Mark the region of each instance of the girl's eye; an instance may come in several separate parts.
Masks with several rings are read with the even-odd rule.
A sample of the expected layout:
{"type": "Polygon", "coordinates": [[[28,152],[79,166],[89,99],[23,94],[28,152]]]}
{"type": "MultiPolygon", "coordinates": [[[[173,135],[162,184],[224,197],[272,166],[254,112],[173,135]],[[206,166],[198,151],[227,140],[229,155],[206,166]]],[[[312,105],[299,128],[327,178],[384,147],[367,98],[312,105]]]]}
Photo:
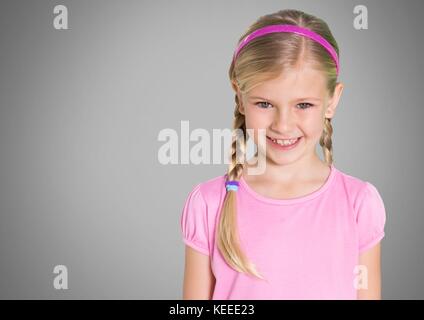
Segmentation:
{"type": "MultiPolygon", "coordinates": [[[[300,109],[307,109],[313,106],[313,104],[309,103],[300,103],[296,106],[302,106],[300,107],[298,108],[300,109]]],[[[254,105],[256,105],[263,109],[269,109],[266,106],[271,104],[267,103],[269,102],[258,102],[254,105]]]]}
{"type": "Polygon", "coordinates": [[[298,109],[306,109],[312,107],[313,105],[309,103],[299,103],[298,106],[303,106],[298,109]]]}
{"type": "Polygon", "coordinates": [[[258,107],[264,109],[268,109],[267,107],[263,107],[265,104],[265,106],[267,105],[271,105],[267,102],[258,102],[254,105],[260,106],[258,107]]]}

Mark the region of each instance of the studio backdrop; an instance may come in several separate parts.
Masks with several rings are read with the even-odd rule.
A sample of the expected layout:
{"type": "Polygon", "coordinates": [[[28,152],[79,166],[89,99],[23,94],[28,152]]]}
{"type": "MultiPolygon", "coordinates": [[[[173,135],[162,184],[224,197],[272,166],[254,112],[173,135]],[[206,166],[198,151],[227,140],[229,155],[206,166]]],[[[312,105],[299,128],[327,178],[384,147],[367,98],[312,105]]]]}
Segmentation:
{"type": "Polygon", "coordinates": [[[226,147],[217,147],[213,130],[231,129],[234,109],[234,93],[229,82],[228,71],[238,38],[257,17],[283,9],[298,9],[322,18],[328,23],[340,48],[340,80],[345,86],[333,123],[333,158],[338,169],[375,185],[383,198],[387,215],[386,233],[382,243],[382,299],[424,299],[424,244],[423,165],[424,109],[422,99],[424,77],[423,2],[419,0],[307,1],[139,1],[133,0],[41,1],[3,0],[0,8],[0,299],[181,299],[184,267],[184,249],[179,222],[185,198],[196,184],[227,172],[226,147]],[[199,159],[195,147],[201,139],[208,139],[210,153],[199,159]],[[365,27],[357,28],[358,8],[368,13],[365,27]],[[165,135],[175,136],[177,146],[164,152],[165,135]]]}

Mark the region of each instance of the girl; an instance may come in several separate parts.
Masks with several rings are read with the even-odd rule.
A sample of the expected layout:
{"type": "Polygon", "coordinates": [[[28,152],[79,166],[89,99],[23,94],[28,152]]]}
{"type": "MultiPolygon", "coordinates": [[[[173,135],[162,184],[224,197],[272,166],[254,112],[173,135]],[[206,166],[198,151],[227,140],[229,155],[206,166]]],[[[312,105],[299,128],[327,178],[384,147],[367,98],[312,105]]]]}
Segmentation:
{"type": "Polygon", "coordinates": [[[226,174],[201,183],[194,187],[187,198],[180,220],[183,238],[186,245],[183,299],[381,299],[380,241],[383,237],[386,216],[384,204],[375,186],[336,169],[332,157],[332,121],[343,89],[343,84],[337,81],[339,70],[339,48],[326,23],[321,19],[297,10],[283,10],[259,18],[240,39],[229,70],[230,80],[235,93],[234,129],[242,130],[245,139],[247,128],[259,152],[265,152],[266,163],[265,172],[249,176],[250,163],[238,163],[236,155],[237,143],[243,143],[239,150],[245,150],[244,139],[232,143],[232,161],[226,174]],[[259,143],[258,129],[264,129],[266,136],[264,149],[259,143]],[[318,157],[315,147],[318,141],[322,147],[325,162],[318,157]]]}

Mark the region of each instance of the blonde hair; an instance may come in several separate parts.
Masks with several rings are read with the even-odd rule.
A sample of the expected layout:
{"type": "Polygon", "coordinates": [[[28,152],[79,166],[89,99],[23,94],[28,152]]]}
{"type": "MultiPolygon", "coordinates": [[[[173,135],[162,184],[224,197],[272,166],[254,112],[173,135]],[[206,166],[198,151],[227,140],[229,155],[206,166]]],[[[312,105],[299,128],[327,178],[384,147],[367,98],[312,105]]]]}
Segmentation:
{"type": "MultiPolygon", "coordinates": [[[[227,174],[227,181],[232,180],[239,181],[243,170],[243,163],[236,158],[240,151],[244,156],[246,152],[246,131],[245,116],[239,112],[240,105],[239,94],[247,92],[265,81],[278,77],[284,70],[295,67],[306,60],[311,63],[311,66],[321,71],[326,75],[327,83],[327,89],[332,97],[337,81],[337,72],[335,63],[324,47],[311,39],[292,33],[273,33],[253,40],[243,48],[235,61],[232,61],[229,71],[229,75],[232,87],[236,91],[233,130],[243,132],[244,138],[232,140],[231,160],[227,174]]],[[[250,262],[241,248],[237,225],[236,191],[229,190],[226,194],[223,204],[217,230],[218,247],[227,264],[237,271],[251,275],[265,280],[256,269],[255,265],[250,262]]],[[[326,39],[334,47],[339,57],[339,48],[327,24],[322,20],[314,16],[298,10],[281,10],[274,13],[262,16],[251,25],[239,39],[239,43],[250,33],[267,25],[284,24],[297,25],[312,30],[326,39]]],[[[325,161],[329,165],[333,163],[332,136],[333,131],[330,118],[324,118],[324,129],[320,139],[325,161]]]]}

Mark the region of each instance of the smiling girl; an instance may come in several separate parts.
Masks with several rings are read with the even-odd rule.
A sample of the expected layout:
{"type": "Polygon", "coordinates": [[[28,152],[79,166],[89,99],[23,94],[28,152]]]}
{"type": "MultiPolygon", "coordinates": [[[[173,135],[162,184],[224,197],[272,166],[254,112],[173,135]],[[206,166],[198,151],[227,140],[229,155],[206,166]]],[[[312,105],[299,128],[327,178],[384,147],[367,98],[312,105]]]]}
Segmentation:
{"type": "Polygon", "coordinates": [[[229,70],[230,81],[235,92],[234,130],[242,130],[245,139],[249,135],[266,158],[265,172],[257,175],[248,175],[249,164],[236,161],[236,143],[245,143],[246,139],[233,142],[232,161],[226,174],[200,183],[193,188],[185,203],[180,222],[185,246],[185,266],[183,299],[381,299],[381,275],[380,242],[383,237],[386,217],[384,204],[379,193],[374,185],[338,170],[333,163],[332,134],[332,121],[343,90],[343,84],[337,81],[339,73],[339,50],[331,31],[323,20],[298,10],[283,10],[259,18],[240,39],[229,70]],[[259,128],[266,132],[265,146],[260,143],[259,128]],[[324,161],[319,158],[316,149],[318,142],[322,148],[324,161]]]}

